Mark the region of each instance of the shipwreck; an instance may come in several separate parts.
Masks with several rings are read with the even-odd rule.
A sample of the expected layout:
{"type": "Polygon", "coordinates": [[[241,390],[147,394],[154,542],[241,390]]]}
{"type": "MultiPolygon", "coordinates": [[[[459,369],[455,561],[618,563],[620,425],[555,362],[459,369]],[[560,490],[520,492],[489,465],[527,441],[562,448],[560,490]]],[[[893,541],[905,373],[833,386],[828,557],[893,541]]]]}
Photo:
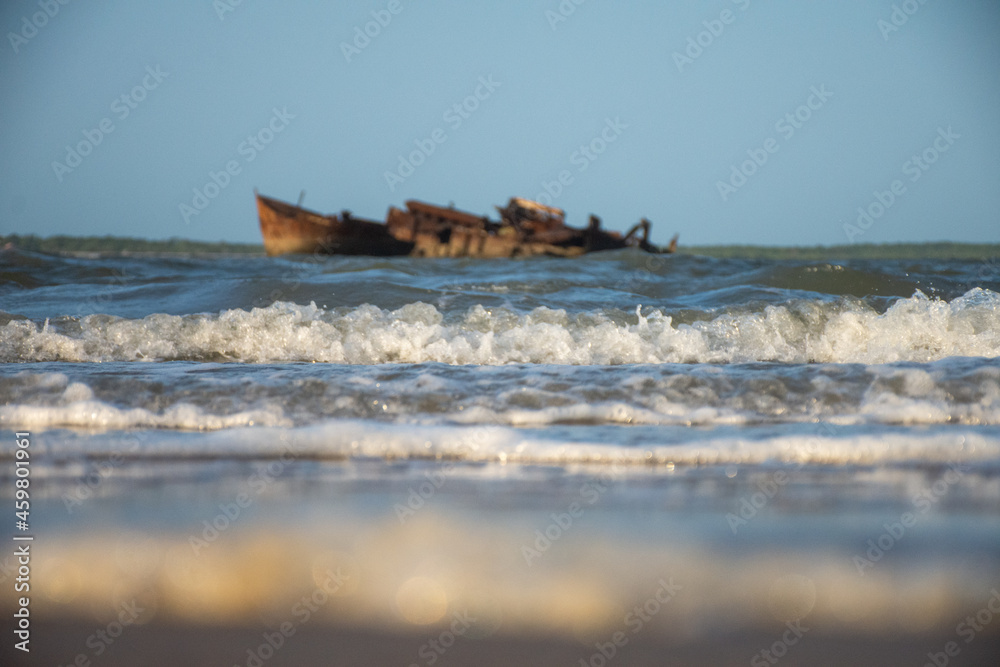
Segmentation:
{"type": "Polygon", "coordinates": [[[390,207],[384,222],[356,217],[346,210],[336,215],[326,215],[255,193],[265,251],[270,256],[293,253],[345,255],[504,258],[539,255],[571,257],[591,252],[634,247],[649,253],[671,253],[676,250],[677,236],[664,248],[649,243],[650,222],[644,218],[625,234],[601,229],[601,219],[591,214],[587,228],[576,228],[566,225],[564,210],[514,196],[505,207],[496,207],[501,219],[493,221],[487,217],[413,200],[405,201],[405,209],[390,207]]]}

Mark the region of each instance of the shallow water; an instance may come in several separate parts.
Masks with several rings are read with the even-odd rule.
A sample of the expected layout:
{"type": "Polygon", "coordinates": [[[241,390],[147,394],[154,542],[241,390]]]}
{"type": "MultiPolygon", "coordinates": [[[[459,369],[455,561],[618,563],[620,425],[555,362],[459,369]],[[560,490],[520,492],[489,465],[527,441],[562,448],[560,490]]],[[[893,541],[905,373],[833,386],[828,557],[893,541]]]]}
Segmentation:
{"type": "MultiPolygon", "coordinates": [[[[323,584],[328,569],[348,578],[316,616],[331,625],[435,633],[461,611],[475,609],[479,636],[553,635],[579,641],[582,659],[666,581],[676,584],[662,611],[639,628],[647,636],[687,642],[750,629],[780,637],[787,622],[802,622],[818,636],[948,635],[1000,585],[1000,280],[996,263],[928,261],[776,262],[612,252],[568,260],[537,258],[520,261],[224,257],[58,257],[5,250],[0,260],[0,421],[6,443],[25,430],[32,438],[32,531],[54,547],[37,559],[38,614],[102,619],[124,600],[142,600],[149,621],[230,622],[269,627],[292,614],[290,601],[323,584]]],[[[2,449],[4,497],[12,497],[13,446],[2,449]]],[[[997,638],[1000,619],[977,634],[997,638]]]]}

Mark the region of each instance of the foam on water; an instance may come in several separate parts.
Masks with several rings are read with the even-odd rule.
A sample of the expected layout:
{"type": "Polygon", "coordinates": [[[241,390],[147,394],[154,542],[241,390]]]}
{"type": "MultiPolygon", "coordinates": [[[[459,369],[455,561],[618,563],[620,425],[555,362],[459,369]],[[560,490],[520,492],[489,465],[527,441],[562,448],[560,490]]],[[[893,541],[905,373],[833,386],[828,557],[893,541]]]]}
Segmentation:
{"type": "Polygon", "coordinates": [[[197,406],[189,404],[178,404],[158,413],[140,408],[124,409],[99,401],[88,400],[73,402],[66,406],[46,407],[24,405],[0,407],[0,424],[28,424],[34,429],[67,427],[102,429],[158,428],[188,430],[214,430],[246,426],[287,426],[291,423],[282,414],[281,408],[277,405],[265,410],[242,411],[223,415],[207,413],[197,406]]]}
{"type": "Polygon", "coordinates": [[[19,384],[35,390],[34,395],[27,397],[30,402],[9,403],[0,407],[0,425],[27,425],[34,429],[65,427],[96,429],[132,429],[147,428],[193,430],[214,430],[244,426],[290,426],[291,422],[284,416],[281,406],[276,403],[257,409],[245,409],[225,414],[215,414],[191,403],[179,402],[159,411],[141,407],[125,408],[95,399],[92,388],[81,382],[70,382],[68,377],[61,373],[15,375],[19,384]]]}
{"type": "Polygon", "coordinates": [[[67,373],[19,371],[0,382],[0,426],[36,429],[56,428],[115,429],[140,428],[213,430],[243,426],[306,426],[334,419],[369,419],[381,423],[542,428],[555,425],[707,427],[746,425],[805,425],[822,422],[840,425],[958,425],[987,427],[1000,424],[1000,360],[954,358],[928,363],[899,362],[885,365],[783,364],[568,366],[564,365],[450,366],[441,364],[372,366],[317,364],[255,366],[251,383],[236,364],[156,364],[157,373],[150,373],[148,364],[66,364],[67,373]]]}
{"type": "MultiPolygon", "coordinates": [[[[209,433],[193,438],[146,438],[143,446],[129,449],[132,458],[200,459],[210,452],[213,457],[320,459],[447,460],[550,465],[596,464],[604,466],[692,466],[759,465],[771,463],[833,466],[913,463],[937,465],[989,463],[1000,458],[1000,436],[975,431],[825,435],[818,428],[815,434],[780,435],[758,439],[723,434],[672,444],[651,439],[640,447],[543,437],[506,426],[424,426],[408,424],[376,424],[362,420],[338,420],[301,428],[236,428],[209,433]]],[[[87,441],[82,448],[76,439],[56,436],[37,443],[37,449],[47,457],[107,457],[123,450],[116,435],[87,441]]]]}
{"type": "MultiPolygon", "coordinates": [[[[401,423],[438,424],[443,422],[461,425],[504,425],[516,427],[541,427],[564,424],[575,425],[630,425],[700,427],[770,423],[812,423],[816,418],[807,414],[789,415],[779,418],[726,407],[698,406],[691,407],[658,400],[655,409],[619,402],[544,407],[539,409],[474,407],[435,415],[393,412],[385,414],[401,423]]],[[[214,430],[247,426],[293,426],[295,421],[277,400],[228,412],[212,412],[192,404],[180,402],[158,411],[145,408],[125,408],[97,400],[78,400],[59,405],[19,404],[0,406],[0,425],[37,430],[57,428],[112,429],[148,428],[187,430],[214,430]]],[[[1000,425],[1000,404],[955,406],[943,402],[909,399],[892,395],[880,395],[877,400],[863,403],[857,413],[831,413],[822,416],[825,422],[840,425],[881,424],[892,425],[927,425],[957,423],[976,425],[1000,425]]],[[[361,418],[365,410],[356,408],[357,401],[340,400],[332,407],[344,409],[355,418],[361,418]]],[[[316,415],[303,419],[307,423],[316,421],[316,415]]]]}
{"type": "Polygon", "coordinates": [[[1000,357],[1000,293],[976,288],[948,303],[919,294],[898,301],[881,313],[855,298],[830,301],[800,300],[751,311],[741,308],[707,312],[689,322],[679,322],[662,310],[637,307],[632,317],[620,311],[573,313],[541,307],[526,313],[476,306],[450,319],[432,305],[416,302],[391,311],[369,305],[331,310],[282,302],[263,308],[181,316],[154,314],[137,320],[99,315],[41,323],[14,319],[0,329],[0,361],[120,361],[181,359],[203,361],[281,362],[312,361],[351,364],[410,363],[484,364],[535,363],[558,364],[717,363],[763,361],[857,363],[926,362],[953,356],[1000,357]]]}

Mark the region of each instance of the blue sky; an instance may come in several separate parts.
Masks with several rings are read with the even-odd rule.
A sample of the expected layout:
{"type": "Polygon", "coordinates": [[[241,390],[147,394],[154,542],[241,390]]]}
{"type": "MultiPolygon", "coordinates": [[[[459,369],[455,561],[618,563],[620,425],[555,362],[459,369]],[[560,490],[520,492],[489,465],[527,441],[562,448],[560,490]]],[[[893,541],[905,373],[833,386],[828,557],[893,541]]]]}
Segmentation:
{"type": "Polygon", "coordinates": [[[345,209],[380,220],[388,207],[415,198],[486,214],[513,195],[542,198],[566,210],[568,223],[584,225],[589,213],[599,214],[609,228],[624,230],[644,215],[654,222],[654,240],[663,243],[676,231],[687,244],[747,243],[777,245],[937,241],[1000,242],[1000,4],[992,0],[803,2],[791,0],[714,0],[707,2],[556,0],[495,2],[385,0],[346,2],[199,0],[104,2],[17,0],[2,3],[0,65],[5,102],[0,108],[0,233],[110,235],[260,242],[252,189],[294,202],[304,189],[306,206],[328,213],[345,209]]]}

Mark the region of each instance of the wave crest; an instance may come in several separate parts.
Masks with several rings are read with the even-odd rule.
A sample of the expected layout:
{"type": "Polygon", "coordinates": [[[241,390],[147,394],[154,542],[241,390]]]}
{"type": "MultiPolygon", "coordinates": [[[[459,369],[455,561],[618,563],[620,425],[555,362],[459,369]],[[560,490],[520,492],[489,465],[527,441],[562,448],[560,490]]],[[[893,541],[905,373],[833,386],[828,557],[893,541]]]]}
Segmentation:
{"type": "Polygon", "coordinates": [[[612,310],[574,314],[542,307],[523,313],[477,305],[451,321],[430,304],[416,302],[391,311],[368,305],[330,310],[280,301],[264,308],[182,316],[155,314],[139,319],[94,315],[42,323],[16,319],[0,328],[0,361],[78,361],[85,362],[154,360],[237,361],[254,363],[321,362],[345,364],[426,363],[497,365],[513,363],[598,365],[641,363],[823,362],[879,364],[903,361],[926,362],[953,356],[1000,357],[1000,294],[979,287],[949,302],[920,294],[897,301],[882,314],[856,298],[831,301],[799,300],[754,311],[744,308],[702,313],[702,319],[678,323],[663,310],[637,308],[633,314],[612,310]]]}

